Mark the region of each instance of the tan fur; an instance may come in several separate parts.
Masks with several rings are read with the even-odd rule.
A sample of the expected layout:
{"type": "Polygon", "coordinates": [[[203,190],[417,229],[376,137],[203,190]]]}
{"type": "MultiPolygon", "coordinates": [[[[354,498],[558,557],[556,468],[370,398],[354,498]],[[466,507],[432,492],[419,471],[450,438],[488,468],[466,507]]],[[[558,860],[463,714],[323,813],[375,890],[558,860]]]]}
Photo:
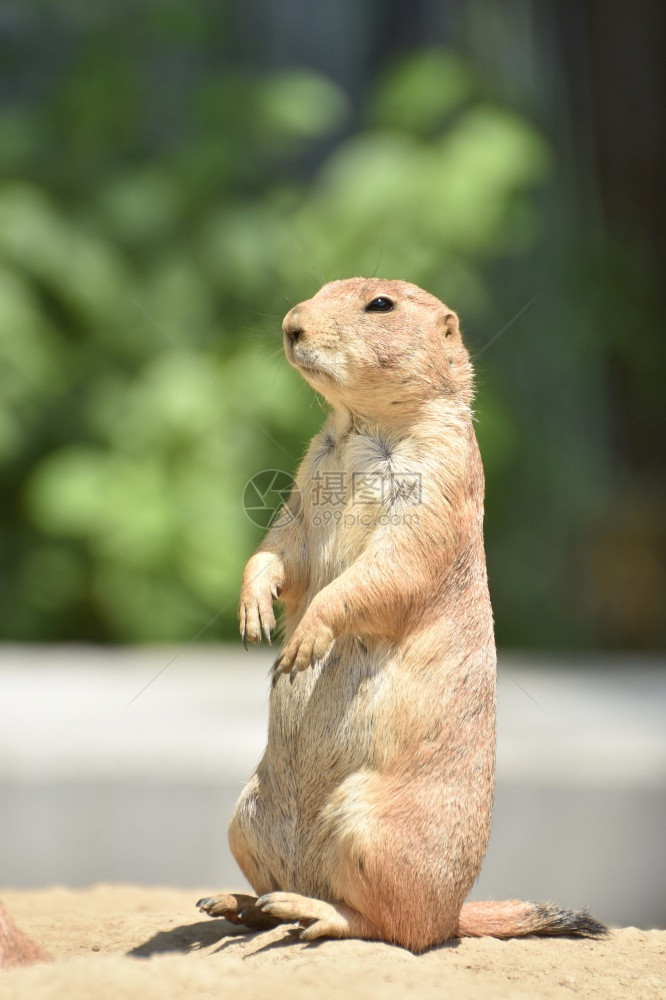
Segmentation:
{"type": "Polygon", "coordinates": [[[5,910],[4,906],[0,902],[0,970],[22,965],[27,965],[40,961],[51,961],[50,956],[18,929],[5,910]]]}
{"type": "MultiPolygon", "coordinates": [[[[357,278],[331,283],[289,312],[283,324],[286,358],[333,407],[323,430],[312,441],[297,473],[298,490],[245,569],[238,613],[243,639],[258,642],[276,627],[272,604],[278,597],[285,610],[285,644],[274,667],[267,749],[236,807],[228,833],[233,854],[258,896],[256,908],[278,919],[301,923],[304,938],[357,936],[399,943],[417,952],[459,934],[475,934],[475,911],[460,910],[481,866],[489,834],[493,787],[495,732],[495,649],[483,543],[483,471],[472,423],[472,370],[454,313],[434,297],[407,282],[357,278]],[[394,307],[385,313],[366,309],[378,297],[390,298],[394,307]],[[376,489],[359,494],[360,476],[376,489]],[[402,488],[420,483],[420,497],[402,488]]],[[[484,911],[479,924],[524,934],[526,903],[517,917],[510,903],[503,924],[495,903],[491,922],[484,911]]],[[[232,912],[220,903],[226,896],[199,901],[202,909],[214,915],[232,912]]]]}

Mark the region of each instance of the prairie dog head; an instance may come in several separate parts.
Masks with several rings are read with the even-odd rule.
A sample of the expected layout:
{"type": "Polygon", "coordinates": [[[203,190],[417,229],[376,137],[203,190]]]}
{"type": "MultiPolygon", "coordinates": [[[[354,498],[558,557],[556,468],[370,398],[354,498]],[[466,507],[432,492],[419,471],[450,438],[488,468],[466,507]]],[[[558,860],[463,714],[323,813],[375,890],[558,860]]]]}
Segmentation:
{"type": "Polygon", "coordinates": [[[312,386],[333,405],[341,405],[369,418],[414,411],[424,403],[439,396],[450,397],[468,406],[472,393],[472,368],[460,334],[457,315],[435,297],[409,282],[394,280],[354,278],[326,283],[315,296],[290,309],[283,322],[285,352],[288,360],[312,386]]]}

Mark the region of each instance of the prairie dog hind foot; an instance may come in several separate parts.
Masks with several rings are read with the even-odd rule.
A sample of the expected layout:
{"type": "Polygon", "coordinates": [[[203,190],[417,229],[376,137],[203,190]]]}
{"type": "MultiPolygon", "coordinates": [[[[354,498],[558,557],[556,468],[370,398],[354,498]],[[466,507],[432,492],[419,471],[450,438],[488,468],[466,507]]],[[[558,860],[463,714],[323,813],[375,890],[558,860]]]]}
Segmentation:
{"type": "Polygon", "coordinates": [[[256,896],[238,893],[221,893],[213,896],[201,898],[196,904],[199,910],[211,917],[221,917],[234,924],[243,926],[250,930],[268,930],[276,927],[283,921],[258,908],[256,896]]]}
{"type": "Polygon", "coordinates": [[[360,914],[348,906],[330,903],[291,892],[272,892],[262,896],[256,900],[256,907],[265,914],[285,923],[298,923],[302,929],[298,937],[303,941],[311,941],[322,937],[337,938],[359,938],[376,939],[380,936],[375,928],[360,914]]]}

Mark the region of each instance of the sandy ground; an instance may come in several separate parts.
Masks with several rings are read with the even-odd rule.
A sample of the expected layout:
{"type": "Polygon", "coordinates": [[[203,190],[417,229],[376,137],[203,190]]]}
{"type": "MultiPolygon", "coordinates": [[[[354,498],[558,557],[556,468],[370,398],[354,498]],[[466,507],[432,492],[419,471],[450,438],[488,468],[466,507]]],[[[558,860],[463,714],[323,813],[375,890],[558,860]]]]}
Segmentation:
{"type": "Polygon", "coordinates": [[[463,1000],[535,1000],[580,996],[592,1000],[663,998],[666,993],[666,931],[613,930],[605,940],[531,939],[505,941],[490,939],[456,941],[417,957],[397,947],[365,941],[325,941],[308,945],[295,941],[287,928],[256,934],[243,934],[223,920],[204,919],[193,906],[198,897],[209,893],[213,886],[190,891],[102,884],[87,890],[1,891],[0,896],[17,923],[50,952],[56,962],[0,973],[0,1000],[61,1000],[135,998],[163,1000],[174,998],[241,996],[245,1000],[289,995],[290,999],[330,997],[369,997],[392,1000],[409,996],[463,1000]]]}

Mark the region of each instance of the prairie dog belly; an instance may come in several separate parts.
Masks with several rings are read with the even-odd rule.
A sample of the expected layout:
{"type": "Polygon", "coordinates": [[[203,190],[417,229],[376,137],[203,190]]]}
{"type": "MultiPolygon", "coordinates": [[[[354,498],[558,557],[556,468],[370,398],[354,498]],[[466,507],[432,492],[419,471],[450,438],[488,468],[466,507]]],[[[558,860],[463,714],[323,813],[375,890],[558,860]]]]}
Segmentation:
{"type": "Polygon", "coordinates": [[[357,638],[340,638],[324,664],[317,664],[297,677],[293,684],[279,683],[273,686],[270,697],[268,748],[270,756],[280,761],[279,773],[274,774],[274,779],[297,791],[299,799],[304,791],[307,798],[325,797],[327,786],[333,786],[354,770],[375,767],[375,721],[383,712],[384,699],[390,696],[390,681],[394,668],[389,644],[369,650],[357,638]],[[307,774],[318,774],[316,785],[310,786],[307,774]],[[305,776],[305,783],[300,778],[292,784],[291,776],[305,776]]]}

